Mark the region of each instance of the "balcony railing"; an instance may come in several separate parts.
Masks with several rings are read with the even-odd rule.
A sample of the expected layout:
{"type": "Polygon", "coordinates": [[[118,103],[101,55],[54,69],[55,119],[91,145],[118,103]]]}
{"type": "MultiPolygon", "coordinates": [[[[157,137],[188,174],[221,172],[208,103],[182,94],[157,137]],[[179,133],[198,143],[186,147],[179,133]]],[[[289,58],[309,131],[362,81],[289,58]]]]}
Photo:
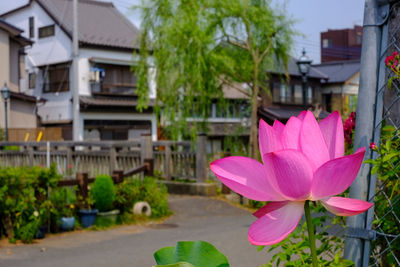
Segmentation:
{"type": "Polygon", "coordinates": [[[92,94],[97,95],[136,95],[136,84],[132,84],[116,83],[112,84],[100,82],[92,82],[91,84],[91,88],[92,94]]]}

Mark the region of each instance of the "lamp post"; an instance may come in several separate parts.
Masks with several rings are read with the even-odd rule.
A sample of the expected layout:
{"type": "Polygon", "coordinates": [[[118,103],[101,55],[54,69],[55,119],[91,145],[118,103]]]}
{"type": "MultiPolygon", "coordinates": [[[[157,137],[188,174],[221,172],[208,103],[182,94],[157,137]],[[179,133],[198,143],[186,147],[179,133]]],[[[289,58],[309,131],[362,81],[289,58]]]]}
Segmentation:
{"type": "Polygon", "coordinates": [[[5,83],[1,90],[1,94],[4,100],[5,112],[5,140],[8,141],[8,125],[7,108],[7,103],[11,93],[9,88],[8,88],[6,83],[5,83]]]}
{"type": "Polygon", "coordinates": [[[301,72],[302,78],[302,88],[303,106],[304,110],[306,110],[307,106],[307,77],[311,66],[312,60],[310,60],[306,53],[305,49],[303,49],[302,54],[302,56],[298,59],[296,63],[297,63],[300,74],[301,72]]]}

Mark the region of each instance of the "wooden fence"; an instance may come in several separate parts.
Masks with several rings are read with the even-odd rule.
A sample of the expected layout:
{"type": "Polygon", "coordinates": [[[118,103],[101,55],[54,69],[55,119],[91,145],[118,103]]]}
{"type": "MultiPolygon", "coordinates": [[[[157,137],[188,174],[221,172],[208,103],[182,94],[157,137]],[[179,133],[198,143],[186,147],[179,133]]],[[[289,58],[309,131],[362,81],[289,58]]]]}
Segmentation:
{"type": "Polygon", "coordinates": [[[203,134],[199,134],[195,150],[192,143],[187,141],[178,142],[176,141],[163,141],[151,142],[151,135],[144,135],[140,139],[125,141],[84,141],[80,142],[66,141],[44,142],[0,142],[0,166],[50,166],[50,164],[55,163],[59,172],[65,177],[73,177],[78,173],[87,173],[91,177],[101,174],[112,174],[117,170],[125,170],[137,168],[143,164],[146,159],[154,159],[154,174],[164,176],[168,180],[182,178],[191,178],[203,182],[206,180],[207,170],[206,147],[206,136],[203,134]]]}

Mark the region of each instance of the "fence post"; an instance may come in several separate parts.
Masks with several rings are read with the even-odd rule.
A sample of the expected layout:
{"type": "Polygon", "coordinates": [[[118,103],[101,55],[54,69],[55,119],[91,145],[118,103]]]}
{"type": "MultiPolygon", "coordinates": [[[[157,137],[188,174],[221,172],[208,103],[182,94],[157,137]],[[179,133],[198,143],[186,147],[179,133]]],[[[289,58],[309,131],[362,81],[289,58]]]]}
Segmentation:
{"type": "Polygon", "coordinates": [[[29,164],[32,168],[34,165],[34,150],[33,146],[29,146],[27,147],[29,160],[29,164]]]}
{"type": "Polygon", "coordinates": [[[171,180],[171,150],[171,146],[170,144],[166,144],[165,151],[165,165],[164,167],[166,180],[171,180]]]}
{"type": "Polygon", "coordinates": [[[72,161],[73,163],[72,156],[72,149],[69,145],[67,148],[66,161],[66,168],[67,172],[65,173],[69,174],[73,172],[71,172],[72,170],[72,161]]]}
{"type": "Polygon", "coordinates": [[[146,165],[146,169],[144,173],[144,175],[149,176],[154,176],[154,159],[150,158],[146,158],[144,164],[146,165]]]}
{"type": "Polygon", "coordinates": [[[143,133],[142,135],[141,154],[141,163],[144,164],[145,160],[145,159],[149,159],[153,158],[153,146],[152,142],[151,135],[150,133],[143,133]]]}
{"type": "Polygon", "coordinates": [[[196,150],[196,177],[198,182],[206,182],[207,176],[207,162],[206,147],[207,137],[205,133],[204,133],[199,132],[197,137],[196,150]]]}
{"type": "MultiPolygon", "coordinates": [[[[371,158],[371,152],[368,148],[373,139],[376,97],[377,87],[377,78],[379,62],[379,55],[382,33],[381,27],[384,17],[377,0],[366,0],[364,12],[363,44],[362,48],[360,72],[360,83],[358,95],[358,99],[354,145],[354,151],[362,147],[366,147],[365,159],[371,158]]],[[[352,260],[357,267],[363,266],[363,259],[365,239],[359,233],[365,231],[366,213],[360,215],[348,217],[346,223],[346,233],[344,258],[352,260]]],[[[370,176],[370,164],[363,164],[353,184],[350,189],[350,198],[368,200],[368,192],[370,176]]]]}
{"type": "Polygon", "coordinates": [[[48,140],[46,143],[46,164],[47,168],[50,168],[50,143],[48,140]]]}
{"type": "Polygon", "coordinates": [[[117,171],[113,171],[112,176],[112,178],[114,182],[114,184],[118,184],[123,182],[124,178],[123,177],[123,171],[119,170],[115,170],[117,171]]]}
{"type": "Polygon", "coordinates": [[[112,175],[116,167],[117,160],[117,156],[116,147],[113,145],[112,145],[109,150],[110,165],[109,166],[110,175],[112,175]]]}

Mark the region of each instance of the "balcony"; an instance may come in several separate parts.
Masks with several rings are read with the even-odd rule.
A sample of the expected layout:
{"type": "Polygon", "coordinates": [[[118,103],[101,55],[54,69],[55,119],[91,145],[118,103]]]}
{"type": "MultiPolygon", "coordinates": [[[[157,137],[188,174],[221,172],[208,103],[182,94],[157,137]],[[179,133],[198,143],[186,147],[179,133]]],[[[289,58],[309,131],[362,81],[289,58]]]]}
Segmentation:
{"type": "Polygon", "coordinates": [[[92,95],[119,96],[136,96],[136,84],[120,83],[113,83],[113,84],[102,82],[91,82],[91,89],[92,95]]]}

